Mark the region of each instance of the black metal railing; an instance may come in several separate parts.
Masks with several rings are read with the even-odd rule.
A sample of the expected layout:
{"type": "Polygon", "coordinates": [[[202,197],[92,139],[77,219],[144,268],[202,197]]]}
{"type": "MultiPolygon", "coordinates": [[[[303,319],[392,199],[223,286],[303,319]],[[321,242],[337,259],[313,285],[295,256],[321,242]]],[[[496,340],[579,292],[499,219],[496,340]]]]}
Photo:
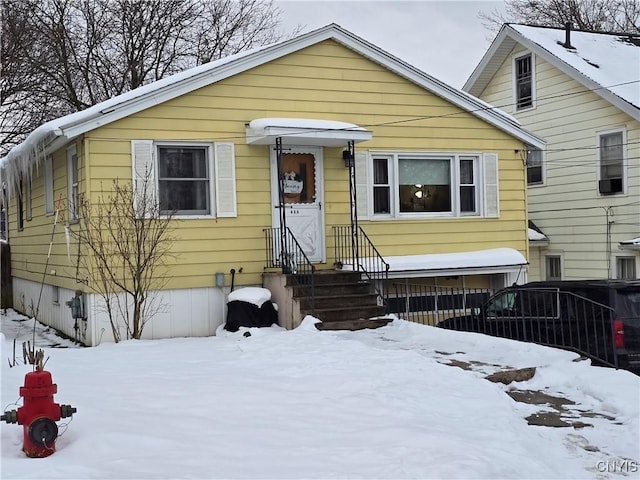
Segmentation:
{"type": "Polygon", "coordinates": [[[538,289],[514,286],[498,292],[487,301],[490,290],[452,289],[402,284],[394,284],[395,295],[390,301],[390,311],[405,319],[455,330],[476,332],[506,338],[568,349],[590,358],[598,364],[619,367],[620,363],[616,334],[617,330],[615,311],[609,307],[576,294],[555,289],[538,289]]]}
{"type": "Polygon", "coordinates": [[[400,318],[422,324],[434,326],[446,319],[453,317],[459,317],[472,314],[473,309],[481,307],[490,297],[494,292],[490,289],[484,288],[464,289],[453,287],[444,287],[406,282],[395,282],[391,284],[391,293],[388,299],[390,313],[394,313],[400,318]]]}
{"type": "Polygon", "coordinates": [[[298,286],[303,288],[305,294],[309,297],[312,313],[315,313],[315,267],[311,262],[289,228],[283,230],[279,228],[272,228],[264,229],[266,244],[266,268],[278,268],[285,274],[298,286]]]}
{"type": "Polygon", "coordinates": [[[374,286],[381,304],[387,307],[387,286],[389,266],[361,227],[348,225],[333,226],[335,257],[336,264],[341,268],[350,269],[361,272],[374,286]]]}

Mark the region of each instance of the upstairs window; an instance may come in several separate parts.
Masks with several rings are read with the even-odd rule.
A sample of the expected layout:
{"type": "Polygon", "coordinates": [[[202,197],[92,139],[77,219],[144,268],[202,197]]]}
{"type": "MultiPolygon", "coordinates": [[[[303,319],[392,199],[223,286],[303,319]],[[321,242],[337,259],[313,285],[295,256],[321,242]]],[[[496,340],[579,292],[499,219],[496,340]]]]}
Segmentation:
{"type": "Polygon", "coordinates": [[[533,107],[534,95],[534,87],[533,83],[534,77],[534,69],[533,58],[531,54],[529,54],[519,57],[514,60],[514,82],[515,90],[516,110],[521,110],[531,108],[533,107]]]}
{"type": "Polygon", "coordinates": [[[540,185],[544,183],[543,178],[543,151],[532,146],[526,145],[527,185],[540,185]]]}
{"type": "Polygon", "coordinates": [[[624,146],[625,138],[623,130],[598,134],[598,141],[599,165],[599,181],[598,185],[600,194],[605,195],[620,193],[624,192],[624,146]]]}

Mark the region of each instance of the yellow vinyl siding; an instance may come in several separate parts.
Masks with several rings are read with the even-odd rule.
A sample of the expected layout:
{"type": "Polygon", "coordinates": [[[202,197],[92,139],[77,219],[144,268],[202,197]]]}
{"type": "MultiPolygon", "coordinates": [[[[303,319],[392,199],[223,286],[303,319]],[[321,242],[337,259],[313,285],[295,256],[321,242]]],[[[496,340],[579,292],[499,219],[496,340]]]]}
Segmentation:
{"type": "MultiPolygon", "coordinates": [[[[68,259],[65,232],[68,217],[67,204],[68,185],[66,146],[53,154],[53,181],[54,215],[45,215],[45,170],[43,161],[32,170],[32,220],[27,221],[25,212],[24,231],[17,231],[17,195],[10,203],[10,237],[12,260],[12,276],[40,283],[46,273],[45,282],[51,284],[70,289],[80,288],[76,281],[76,255],[77,249],[72,238],[70,244],[71,260],[68,259]],[[51,253],[47,266],[47,257],[55,220],[55,207],[61,205],[52,246],[51,253]]],[[[77,140],[80,192],[84,190],[85,180],[84,156],[81,142],[77,140]]],[[[25,313],[32,314],[37,305],[26,305],[25,313]]],[[[48,308],[48,305],[41,305],[40,308],[48,308]]]]}
{"type": "MultiPolygon", "coordinates": [[[[339,120],[358,124],[373,132],[373,140],[355,146],[359,150],[392,151],[497,153],[499,157],[500,218],[460,218],[423,220],[366,221],[360,222],[383,255],[456,252],[508,246],[526,254],[525,176],[522,159],[515,153],[523,144],[507,134],[333,41],[326,41],[91,131],[78,144],[81,190],[85,187],[85,149],[91,175],[87,193],[94,202],[102,191],[109,191],[113,178],[131,181],[131,140],[234,142],[236,159],[237,218],[183,219],[175,222],[175,244],[167,288],[183,288],[214,285],[216,271],[228,274],[231,268],[236,269],[236,285],[260,284],[265,262],[265,244],[262,229],[272,227],[270,163],[270,147],[246,145],[245,124],[259,117],[291,117],[339,120]]],[[[324,173],[327,268],[333,267],[332,225],[349,223],[349,183],[340,148],[325,148],[324,153],[324,173]]],[[[54,158],[56,199],[60,192],[66,199],[66,157],[62,149],[54,158]]],[[[67,265],[63,228],[57,232],[53,262],[73,278],[75,267],[67,265]]],[[[33,243],[44,248],[49,230],[42,228],[33,243]]],[[[41,199],[36,207],[42,211],[41,199]]]]}

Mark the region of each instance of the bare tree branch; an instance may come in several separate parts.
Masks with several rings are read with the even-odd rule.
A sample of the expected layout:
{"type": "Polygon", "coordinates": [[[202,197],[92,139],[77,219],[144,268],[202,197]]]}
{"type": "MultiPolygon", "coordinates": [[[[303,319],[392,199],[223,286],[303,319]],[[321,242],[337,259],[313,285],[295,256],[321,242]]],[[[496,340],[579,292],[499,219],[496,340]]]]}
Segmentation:
{"type": "Polygon", "coordinates": [[[495,32],[505,23],[521,23],[552,27],[564,27],[565,23],[569,22],[576,28],[580,30],[634,34],[640,33],[640,0],[505,0],[506,7],[504,15],[496,10],[480,13],[479,17],[486,28],[495,32]]]}
{"type": "Polygon", "coordinates": [[[250,48],[277,41],[281,38],[279,10],[270,0],[3,0],[0,4],[1,47],[0,52],[0,157],[40,124],[63,115],[82,110],[114,96],[197,65],[250,48]]]}
{"type": "Polygon", "coordinates": [[[79,199],[80,226],[73,234],[79,244],[78,259],[80,267],[79,278],[87,280],[88,285],[103,298],[116,343],[121,339],[121,320],[124,325],[127,338],[140,339],[146,324],[163,308],[154,295],[165,286],[168,280],[165,269],[167,262],[174,258],[170,250],[174,240],[172,236],[172,214],[162,214],[152,196],[147,194],[153,188],[148,179],[143,183],[142,191],[134,192],[131,182],[121,183],[114,179],[111,191],[102,194],[93,206],[84,199],[79,199]],[[140,194],[139,198],[134,199],[135,194],[140,194]]]}

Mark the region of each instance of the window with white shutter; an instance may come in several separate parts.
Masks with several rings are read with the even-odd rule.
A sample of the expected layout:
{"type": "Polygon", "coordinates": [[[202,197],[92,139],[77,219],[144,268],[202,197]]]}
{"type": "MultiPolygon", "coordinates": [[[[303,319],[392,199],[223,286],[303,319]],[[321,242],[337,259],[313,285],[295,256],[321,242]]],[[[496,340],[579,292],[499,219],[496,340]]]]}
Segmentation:
{"type": "Polygon", "coordinates": [[[359,152],[364,156],[360,168],[356,157],[356,167],[359,196],[362,191],[367,191],[367,199],[358,199],[359,217],[365,218],[368,210],[374,219],[393,218],[432,218],[474,216],[498,217],[498,167],[496,154],[448,154],[424,152],[400,153],[369,153],[371,165],[366,165],[367,153],[359,152]],[[361,171],[365,176],[368,172],[369,178],[364,178],[361,171]],[[367,188],[363,189],[366,180],[367,188]]]}
{"type": "Polygon", "coordinates": [[[216,208],[218,217],[237,217],[236,185],[235,168],[235,159],[234,144],[225,142],[215,142],[215,169],[216,191],[216,208]]]}
{"type": "Polygon", "coordinates": [[[134,206],[139,214],[149,216],[153,209],[159,209],[160,214],[172,214],[183,218],[222,217],[237,217],[235,175],[235,159],[234,144],[225,142],[215,143],[173,142],[168,141],[156,142],[149,140],[134,140],[132,144],[132,157],[134,188],[134,206]]]}
{"type": "Polygon", "coordinates": [[[484,217],[499,217],[499,196],[498,173],[498,158],[497,154],[491,153],[485,153],[483,156],[483,163],[484,179],[483,183],[484,191],[484,217]]]}
{"type": "Polygon", "coordinates": [[[367,152],[361,151],[355,151],[355,160],[354,165],[355,173],[356,199],[357,209],[356,214],[359,219],[367,219],[369,214],[368,199],[369,199],[368,190],[368,176],[367,159],[368,157],[367,152]]]}

